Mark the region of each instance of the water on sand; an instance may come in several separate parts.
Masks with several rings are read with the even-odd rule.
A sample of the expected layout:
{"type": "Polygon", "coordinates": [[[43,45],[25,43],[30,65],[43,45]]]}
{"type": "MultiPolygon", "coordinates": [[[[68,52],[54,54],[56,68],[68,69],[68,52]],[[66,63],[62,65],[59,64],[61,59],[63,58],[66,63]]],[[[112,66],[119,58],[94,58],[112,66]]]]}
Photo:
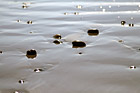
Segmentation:
{"type": "Polygon", "coordinates": [[[81,0],[0,0],[0,46],[0,93],[139,93],[140,79],[139,81],[140,76],[139,72],[140,62],[140,44],[139,40],[140,30],[139,32],[140,26],[140,0],[85,0],[87,1],[81,0]],[[73,47],[73,42],[75,42],[76,47],[73,47]],[[80,41],[78,44],[74,41],[80,41]],[[81,47],[81,43],[85,45],[81,47]],[[27,51],[30,51],[29,56],[27,51]]]}

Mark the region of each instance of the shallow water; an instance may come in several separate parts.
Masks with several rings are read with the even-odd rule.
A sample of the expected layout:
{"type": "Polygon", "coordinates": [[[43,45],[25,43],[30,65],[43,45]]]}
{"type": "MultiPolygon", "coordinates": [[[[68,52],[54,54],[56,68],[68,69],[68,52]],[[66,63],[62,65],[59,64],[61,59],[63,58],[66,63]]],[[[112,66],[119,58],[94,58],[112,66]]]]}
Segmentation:
{"type": "Polygon", "coordinates": [[[0,7],[0,76],[0,93],[69,93],[114,93],[139,93],[140,79],[139,71],[140,63],[140,44],[139,40],[140,30],[140,20],[139,16],[140,12],[140,0],[99,0],[88,0],[84,1],[80,0],[38,0],[1,0],[0,7]],[[79,40],[86,43],[86,47],[78,48],[73,48],[72,41],[79,40]],[[33,58],[29,58],[26,56],[26,52],[31,49],[35,49],[37,53],[33,58]],[[98,35],[88,35],[88,29],[98,29],[99,31],[98,35]],[[58,34],[61,34],[61,38],[55,38],[53,37],[58,34]],[[59,44],[55,44],[54,41],[55,39],[61,42],[59,44]],[[123,25],[121,25],[121,21],[127,22],[123,25]],[[129,26],[129,24],[134,24],[134,26],[129,26]]]}

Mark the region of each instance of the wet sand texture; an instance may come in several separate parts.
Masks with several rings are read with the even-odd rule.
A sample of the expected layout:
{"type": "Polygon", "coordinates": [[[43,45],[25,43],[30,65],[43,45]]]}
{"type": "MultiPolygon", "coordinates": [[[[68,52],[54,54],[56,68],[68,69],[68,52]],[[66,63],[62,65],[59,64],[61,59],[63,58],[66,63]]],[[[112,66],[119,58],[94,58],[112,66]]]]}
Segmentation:
{"type": "Polygon", "coordinates": [[[140,93],[140,47],[140,0],[0,0],[0,69],[0,93],[140,93]]]}

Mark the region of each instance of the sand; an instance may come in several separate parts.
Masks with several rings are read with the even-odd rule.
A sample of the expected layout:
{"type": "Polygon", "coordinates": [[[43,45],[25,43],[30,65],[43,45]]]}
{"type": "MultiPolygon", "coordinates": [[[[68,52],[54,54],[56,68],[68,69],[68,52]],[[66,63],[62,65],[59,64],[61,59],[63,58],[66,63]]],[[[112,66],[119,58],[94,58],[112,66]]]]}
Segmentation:
{"type": "Polygon", "coordinates": [[[0,93],[139,93],[140,89],[140,73],[139,75],[140,67],[140,44],[139,39],[140,33],[139,28],[140,30],[140,5],[140,0],[72,0],[1,0],[0,7],[0,93]],[[78,40],[84,42],[87,46],[74,48],[72,44],[74,40],[78,40]],[[90,35],[87,33],[89,29],[99,29],[99,35],[90,35]],[[37,52],[27,54],[27,51],[31,51],[33,49],[37,52]],[[58,34],[61,34],[61,38],[55,38],[53,37],[58,34]],[[120,24],[122,20],[125,24],[120,24]],[[54,44],[54,40],[59,41],[54,44]]]}

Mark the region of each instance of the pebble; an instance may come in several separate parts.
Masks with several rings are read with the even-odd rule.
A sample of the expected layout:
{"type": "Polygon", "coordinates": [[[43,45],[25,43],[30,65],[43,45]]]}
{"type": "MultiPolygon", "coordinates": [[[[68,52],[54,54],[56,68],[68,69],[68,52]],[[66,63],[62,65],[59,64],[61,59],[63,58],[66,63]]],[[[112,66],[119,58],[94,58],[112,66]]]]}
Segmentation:
{"type": "Polygon", "coordinates": [[[32,24],[32,21],[27,21],[27,24],[32,24]]]}
{"type": "Polygon", "coordinates": [[[29,49],[26,53],[26,55],[28,58],[32,58],[32,59],[36,57],[37,55],[37,54],[36,50],[32,49],[30,51],[29,49]]]}
{"type": "Polygon", "coordinates": [[[121,21],[121,25],[125,25],[126,22],[125,21],[121,21]]]}
{"type": "Polygon", "coordinates": [[[79,52],[80,56],[82,53],[83,52],[79,52]]]}
{"type": "Polygon", "coordinates": [[[53,43],[57,44],[57,45],[62,43],[62,41],[56,40],[54,40],[53,43]]]}
{"type": "Polygon", "coordinates": [[[61,35],[59,34],[57,34],[53,36],[55,39],[61,39],[61,35]]]}
{"type": "Polygon", "coordinates": [[[21,20],[17,20],[17,22],[21,22],[21,20]]]}
{"type": "Polygon", "coordinates": [[[120,43],[124,41],[122,40],[118,40],[119,43],[120,41],[120,43]]]}
{"type": "Polygon", "coordinates": [[[79,15],[79,12],[74,12],[74,15],[79,15]]]}
{"type": "Polygon", "coordinates": [[[89,29],[87,32],[89,36],[97,36],[99,34],[99,30],[97,29],[89,29]]]}
{"type": "Polygon", "coordinates": [[[129,27],[133,27],[135,25],[133,24],[129,24],[129,27]]]}
{"type": "Polygon", "coordinates": [[[38,72],[36,73],[40,72],[44,71],[44,70],[40,68],[36,68],[35,70],[34,68],[34,72],[38,72]]]}
{"type": "Polygon", "coordinates": [[[20,85],[21,84],[24,84],[24,80],[19,80],[20,85]]]}
{"type": "Polygon", "coordinates": [[[68,13],[64,13],[64,15],[68,15],[68,13]]]}
{"type": "Polygon", "coordinates": [[[0,51],[1,55],[2,53],[2,51],[0,51]]]}
{"type": "Polygon", "coordinates": [[[27,5],[23,5],[22,8],[25,9],[29,7],[27,5]]]}
{"type": "Polygon", "coordinates": [[[130,66],[130,69],[136,69],[136,66],[130,66]]]}
{"type": "Polygon", "coordinates": [[[72,42],[72,47],[75,48],[81,48],[86,47],[86,43],[82,41],[76,40],[72,42]]]}

